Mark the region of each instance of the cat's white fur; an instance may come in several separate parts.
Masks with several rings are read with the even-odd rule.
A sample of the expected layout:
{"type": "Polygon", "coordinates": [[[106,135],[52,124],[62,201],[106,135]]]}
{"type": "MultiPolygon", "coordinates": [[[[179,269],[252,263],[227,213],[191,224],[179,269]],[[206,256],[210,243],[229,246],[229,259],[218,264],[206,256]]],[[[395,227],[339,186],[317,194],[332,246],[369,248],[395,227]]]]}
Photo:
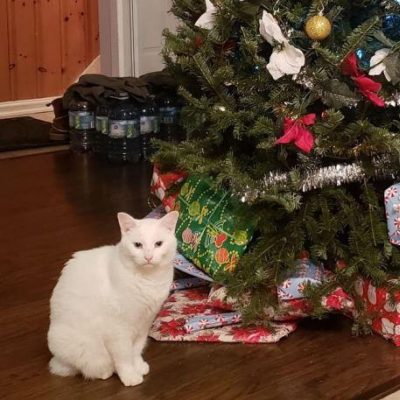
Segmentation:
{"type": "Polygon", "coordinates": [[[142,359],[142,354],[150,327],[163,302],[167,298],[173,278],[173,269],[172,262],[176,252],[177,243],[174,232],[178,216],[176,211],[168,214],[159,220],[153,219],[136,220],[124,213],[119,213],[118,218],[122,235],[121,240],[116,246],[107,246],[75,253],[65,266],[54,290],[50,302],[50,325],[48,335],[48,345],[53,356],[49,365],[50,371],[56,375],[69,376],[79,373],[90,379],[107,379],[116,371],[124,385],[133,386],[142,383],[144,377],[149,371],[149,365],[142,359]]]}

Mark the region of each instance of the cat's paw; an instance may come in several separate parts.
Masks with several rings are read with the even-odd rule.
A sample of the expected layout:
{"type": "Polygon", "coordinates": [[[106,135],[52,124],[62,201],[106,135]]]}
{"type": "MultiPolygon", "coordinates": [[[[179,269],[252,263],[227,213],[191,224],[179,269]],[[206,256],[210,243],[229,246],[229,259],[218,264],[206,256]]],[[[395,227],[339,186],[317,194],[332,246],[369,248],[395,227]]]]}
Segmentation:
{"type": "Polygon", "coordinates": [[[135,360],[135,365],[137,369],[138,372],[143,375],[147,375],[149,373],[150,369],[149,364],[143,360],[144,359],[140,357],[135,360]]]}
{"type": "Polygon", "coordinates": [[[125,367],[125,368],[119,371],[118,374],[121,381],[124,385],[125,386],[136,386],[142,383],[143,381],[143,375],[140,374],[137,370],[132,367],[125,367]]]}
{"type": "Polygon", "coordinates": [[[113,371],[111,370],[107,371],[105,371],[100,377],[100,379],[105,380],[109,379],[113,374],[113,371]]]}

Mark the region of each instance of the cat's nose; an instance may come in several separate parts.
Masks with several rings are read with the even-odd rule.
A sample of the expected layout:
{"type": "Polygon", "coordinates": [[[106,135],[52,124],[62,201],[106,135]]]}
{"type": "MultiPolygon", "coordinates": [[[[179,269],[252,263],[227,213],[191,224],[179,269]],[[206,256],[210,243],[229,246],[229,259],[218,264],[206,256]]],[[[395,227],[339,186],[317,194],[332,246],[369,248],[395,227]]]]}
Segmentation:
{"type": "Polygon", "coordinates": [[[145,256],[145,258],[147,262],[151,262],[151,261],[153,257],[151,256],[145,256]]]}

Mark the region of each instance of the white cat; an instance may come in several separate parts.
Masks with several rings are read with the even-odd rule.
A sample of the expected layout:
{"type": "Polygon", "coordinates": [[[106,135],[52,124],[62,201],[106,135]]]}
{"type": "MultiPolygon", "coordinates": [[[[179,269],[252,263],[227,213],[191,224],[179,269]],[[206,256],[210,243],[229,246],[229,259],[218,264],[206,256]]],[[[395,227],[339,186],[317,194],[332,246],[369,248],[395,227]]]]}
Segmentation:
{"type": "Polygon", "coordinates": [[[75,253],[64,268],[50,300],[50,326],[48,334],[48,345],[53,356],[49,365],[50,371],[56,375],[69,376],[79,373],[90,379],[108,379],[115,371],[125,386],[134,386],[143,382],[143,376],[149,372],[149,366],[141,357],[152,322],[168,295],[173,278],[173,270],[172,261],[175,256],[177,243],[174,233],[179,212],[173,211],[159,220],[153,219],[137,220],[124,213],[117,214],[123,238],[118,244],[75,253]]]}

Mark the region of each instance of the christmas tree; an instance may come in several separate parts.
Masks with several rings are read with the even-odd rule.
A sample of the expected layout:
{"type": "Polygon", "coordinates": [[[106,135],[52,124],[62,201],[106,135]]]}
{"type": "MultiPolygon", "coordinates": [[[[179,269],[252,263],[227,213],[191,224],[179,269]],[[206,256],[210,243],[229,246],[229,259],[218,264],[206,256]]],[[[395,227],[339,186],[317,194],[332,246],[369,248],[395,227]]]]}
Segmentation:
{"type": "Polygon", "coordinates": [[[246,312],[251,319],[260,316],[264,307],[275,302],[274,288],[290,272],[301,251],[308,250],[313,261],[321,262],[336,273],[325,284],[305,291],[317,305],[321,295],[339,285],[351,293],[356,279],[361,275],[381,285],[400,273],[400,251],[389,242],[384,205],[384,190],[397,179],[400,169],[400,125],[399,116],[400,94],[400,2],[393,0],[275,0],[174,0],[172,10],[181,22],[176,33],[165,32],[166,41],[164,55],[168,70],[180,84],[180,95],[186,100],[181,119],[187,139],[179,144],[162,142],[155,159],[167,169],[179,169],[211,177],[215,185],[229,191],[244,204],[256,223],[256,237],[236,269],[225,282],[233,295],[252,294],[246,312]]]}

